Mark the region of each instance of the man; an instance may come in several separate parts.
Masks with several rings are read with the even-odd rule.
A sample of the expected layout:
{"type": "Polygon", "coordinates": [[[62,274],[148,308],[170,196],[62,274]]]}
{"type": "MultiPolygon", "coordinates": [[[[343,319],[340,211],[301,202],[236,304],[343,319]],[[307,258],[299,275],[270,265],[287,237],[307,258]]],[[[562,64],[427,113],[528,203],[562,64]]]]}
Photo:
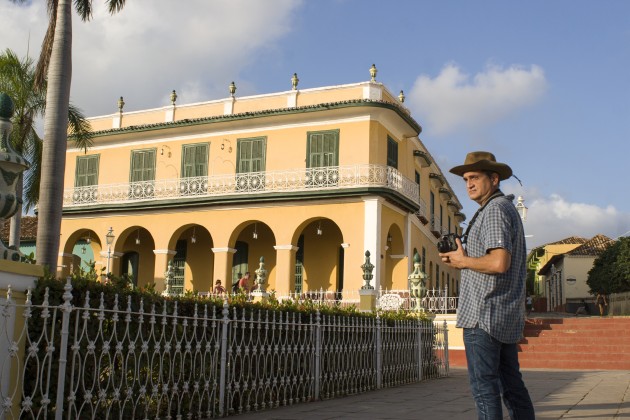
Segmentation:
{"type": "Polygon", "coordinates": [[[473,152],[466,155],[465,164],[452,168],[450,172],[463,177],[469,197],[481,206],[470,222],[464,235],[456,240],[457,250],[439,254],[445,264],[462,270],[459,302],[456,326],[464,329],[464,339],[471,389],[476,405],[479,419],[503,419],[501,396],[512,419],[535,419],[534,408],[519,369],[517,343],[521,339],[525,321],[524,317],[526,262],[526,246],[522,222],[512,202],[514,195],[506,196],[500,191],[500,181],[512,177],[512,170],[508,165],[497,162],[493,154],[486,152],[473,152]]]}
{"type": "Polygon", "coordinates": [[[239,287],[243,292],[248,293],[249,291],[249,281],[250,273],[248,272],[246,272],[244,276],[239,280],[239,287]]]}

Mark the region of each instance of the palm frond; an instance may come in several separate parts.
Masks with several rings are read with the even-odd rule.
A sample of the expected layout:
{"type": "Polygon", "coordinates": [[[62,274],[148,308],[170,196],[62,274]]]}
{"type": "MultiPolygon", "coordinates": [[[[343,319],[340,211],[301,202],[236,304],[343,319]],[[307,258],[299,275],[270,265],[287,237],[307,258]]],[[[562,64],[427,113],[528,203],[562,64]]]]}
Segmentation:
{"type": "Polygon", "coordinates": [[[74,142],[77,148],[82,149],[87,152],[88,148],[92,146],[93,142],[92,141],[93,136],[90,122],[86,118],[80,109],[70,103],[69,108],[69,114],[68,119],[70,135],[74,142]]]}
{"type": "Polygon", "coordinates": [[[120,11],[125,6],[126,0],[108,0],[109,10],[110,14],[114,14],[120,11]]]}
{"type": "Polygon", "coordinates": [[[92,0],[74,0],[75,8],[80,17],[84,21],[89,21],[92,17],[92,0]]]}
{"type": "Polygon", "coordinates": [[[25,157],[31,164],[30,168],[24,173],[23,198],[23,210],[26,212],[33,210],[38,203],[39,197],[41,174],[41,166],[43,143],[42,139],[33,131],[33,137],[31,142],[29,142],[31,147],[25,151],[25,157]]]}

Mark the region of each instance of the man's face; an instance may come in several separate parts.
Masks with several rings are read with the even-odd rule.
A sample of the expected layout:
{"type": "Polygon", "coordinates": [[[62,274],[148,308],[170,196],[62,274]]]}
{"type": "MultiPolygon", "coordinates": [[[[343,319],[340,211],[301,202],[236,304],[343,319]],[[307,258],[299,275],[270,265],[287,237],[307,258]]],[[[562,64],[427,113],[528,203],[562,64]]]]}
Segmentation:
{"type": "Polygon", "coordinates": [[[481,205],[492,195],[497,188],[499,183],[499,178],[497,174],[493,173],[490,175],[484,172],[478,171],[464,172],[463,178],[466,183],[466,187],[469,198],[481,205]]]}

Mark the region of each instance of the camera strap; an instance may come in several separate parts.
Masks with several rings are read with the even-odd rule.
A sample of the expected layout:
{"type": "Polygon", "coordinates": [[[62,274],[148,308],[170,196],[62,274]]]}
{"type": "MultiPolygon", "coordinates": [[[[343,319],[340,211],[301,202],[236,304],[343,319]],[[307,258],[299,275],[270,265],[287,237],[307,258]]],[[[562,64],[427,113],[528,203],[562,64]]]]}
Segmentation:
{"type": "Polygon", "coordinates": [[[496,191],[476,212],[473,216],[469,224],[468,225],[466,230],[462,236],[461,239],[462,244],[466,244],[468,234],[471,228],[479,215],[486,206],[494,199],[500,197],[504,196],[506,195],[499,190],[496,191]]]}

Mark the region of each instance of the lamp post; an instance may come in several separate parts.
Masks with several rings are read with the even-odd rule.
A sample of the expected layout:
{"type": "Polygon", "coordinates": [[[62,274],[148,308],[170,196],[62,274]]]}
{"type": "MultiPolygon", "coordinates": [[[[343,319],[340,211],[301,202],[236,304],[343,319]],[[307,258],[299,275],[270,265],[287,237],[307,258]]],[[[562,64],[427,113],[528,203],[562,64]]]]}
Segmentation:
{"type": "Polygon", "coordinates": [[[113,232],[113,228],[111,227],[110,227],[106,235],[106,242],[108,249],[107,256],[106,277],[109,277],[110,269],[111,250],[111,246],[114,240],[115,236],[113,232]]]}

